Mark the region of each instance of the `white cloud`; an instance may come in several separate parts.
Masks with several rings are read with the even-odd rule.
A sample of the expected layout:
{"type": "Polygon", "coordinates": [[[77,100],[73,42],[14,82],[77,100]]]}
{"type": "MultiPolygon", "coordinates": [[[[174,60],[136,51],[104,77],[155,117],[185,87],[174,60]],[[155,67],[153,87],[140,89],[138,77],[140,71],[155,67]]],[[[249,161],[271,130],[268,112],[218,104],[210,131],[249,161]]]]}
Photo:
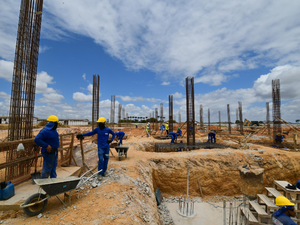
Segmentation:
{"type": "Polygon", "coordinates": [[[14,63],[9,61],[1,60],[0,61],[0,78],[3,78],[9,81],[12,81],[13,71],[14,63]]]}
{"type": "Polygon", "coordinates": [[[85,81],[86,81],[86,74],[84,72],[83,76],[82,76],[85,81]]]}
{"type": "Polygon", "coordinates": [[[182,98],[183,95],[181,94],[183,93],[175,92],[173,95],[174,98],[182,98]]]}
{"type": "Polygon", "coordinates": [[[132,101],[130,102],[134,101],[141,102],[146,101],[154,103],[158,101],[161,102],[167,102],[164,100],[153,98],[145,98],[141,96],[137,97],[134,97],[126,96],[117,95],[115,96],[121,98],[122,101],[127,102],[132,101]]]}
{"type": "Polygon", "coordinates": [[[170,85],[170,82],[162,82],[161,85],[166,85],[164,86],[170,85]]]}
{"type": "Polygon", "coordinates": [[[36,86],[36,92],[37,94],[42,93],[56,93],[56,92],[53,88],[49,88],[48,85],[48,84],[52,84],[56,83],[52,81],[53,79],[54,78],[46,73],[48,72],[42,71],[37,75],[36,86]]]}
{"type": "Polygon", "coordinates": [[[7,93],[0,91],[0,99],[10,99],[10,95],[7,94],[7,93]]]}
{"type": "Polygon", "coordinates": [[[84,101],[82,102],[87,101],[92,101],[92,95],[86,95],[83,93],[79,92],[75,92],[74,94],[73,92],[73,99],[77,101],[84,101]]]}
{"type": "Polygon", "coordinates": [[[90,84],[87,86],[87,90],[91,93],[93,92],[93,86],[94,85],[90,84]]]}
{"type": "Polygon", "coordinates": [[[46,51],[50,49],[50,47],[46,46],[39,46],[39,53],[44,53],[46,51]]]}
{"type": "Polygon", "coordinates": [[[60,104],[62,100],[63,98],[64,100],[64,96],[57,93],[45,93],[47,94],[43,94],[43,97],[39,99],[38,98],[38,102],[42,103],[55,104],[60,104]]]}

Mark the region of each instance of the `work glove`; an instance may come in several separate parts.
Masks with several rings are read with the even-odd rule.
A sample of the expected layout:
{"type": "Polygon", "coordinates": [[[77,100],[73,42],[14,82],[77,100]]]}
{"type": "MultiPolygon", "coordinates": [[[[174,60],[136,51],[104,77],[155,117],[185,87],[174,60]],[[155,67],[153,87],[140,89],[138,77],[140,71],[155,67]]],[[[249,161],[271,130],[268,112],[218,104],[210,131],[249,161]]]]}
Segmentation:
{"type": "Polygon", "coordinates": [[[107,142],[109,145],[112,141],[113,140],[107,140],[107,142]]]}
{"type": "Polygon", "coordinates": [[[85,137],[81,134],[80,134],[75,137],[78,139],[83,140],[84,138],[85,137]]]}

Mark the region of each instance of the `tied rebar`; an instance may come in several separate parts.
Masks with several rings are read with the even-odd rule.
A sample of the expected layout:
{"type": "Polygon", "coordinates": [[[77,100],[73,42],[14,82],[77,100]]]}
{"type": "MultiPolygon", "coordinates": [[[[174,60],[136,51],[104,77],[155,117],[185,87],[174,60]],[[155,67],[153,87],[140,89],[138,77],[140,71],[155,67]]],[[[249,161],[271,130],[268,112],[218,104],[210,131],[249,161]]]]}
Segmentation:
{"type": "Polygon", "coordinates": [[[33,121],[35,98],[36,84],[37,70],[39,51],[40,34],[42,18],[43,0],[21,0],[18,29],[17,36],[15,54],[12,82],[10,108],[8,134],[8,139],[11,141],[32,138],[33,121]]]}
{"type": "Polygon", "coordinates": [[[187,144],[190,145],[190,144],[193,145],[195,144],[195,118],[194,99],[194,77],[187,77],[186,80],[186,101],[187,119],[187,144]]]}
{"type": "Polygon", "coordinates": [[[219,129],[221,129],[221,111],[219,111],[219,129]]]}
{"type": "Polygon", "coordinates": [[[173,132],[173,95],[169,95],[169,132],[173,132]]]}
{"type": "Polygon", "coordinates": [[[155,131],[159,130],[158,129],[158,108],[155,108],[155,120],[156,118],[155,125],[155,131]]]}
{"type": "Polygon", "coordinates": [[[178,212],[181,216],[190,217],[194,217],[196,215],[195,210],[195,203],[194,199],[190,199],[190,200],[181,196],[179,198],[179,205],[178,212]]]}
{"type": "Polygon", "coordinates": [[[240,128],[240,132],[243,136],[243,121],[242,106],[242,102],[240,101],[238,102],[239,108],[239,116],[240,128]]]}
{"type": "Polygon", "coordinates": [[[203,107],[201,103],[200,108],[200,126],[202,129],[204,125],[203,124],[203,107]]]}
{"type": "Polygon", "coordinates": [[[280,80],[278,79],[274,79],[276,80],[272,80],[272,92],[273,110],[273,139],[275,144],[275,138],[278,133],[281,135],[282,132],[281,127],[281,121],[277,119],[280,118],[281,118],[281,107],[280,88],[280,80]]]}
{"type": "Polygon", "coordinates": [[[178,115],[178,122],[181,126],[181,114],[179,110],[178,115]]]}
{"type": "Polygon", "coordinates": [[[160,119],[161,125],[164,121],[163,112],[163,103],[160,103],[160,119]]]}
{"type": "Polygon", "coordinates": [[[121,127],[121,116],[122,108],[122,104],[119,103],[118,110],[118,126],[121,127]]]}
{"type": "Polygon", "coordinates": [[[100,80],[100,76],[98,75],[93,75],[93,91],[92,108],[92,129],[93,129],[97,126],[96,123],[99,117],[99,94],[100,80]]]}
{"type": "Polygon", "coordinates": [[[230,135],[231,133],[231,125],[230,110],[230,106],[231,105],[227,104],[227,108],[228,122],[228,129],[230,135]]]}
{"type": "Polygon", "coordinates": [[[210,109],[208,109],[208,129],[211,130],[210,119],[210,109]]]}
{"type": "Polygon", "coordinates": [[[113,129],[114,127],[115,119],[114,121],[115,117],[115,95],[112,95],[111,98],[111,109],[110,120],[110,124],[111,122],[113,129]]]}
{"type": "Polygon", "coordinates": [[[270,119],[269,106],[269,102],[266,102],[266,117],[267,125],[268,135],[270,135],[270,119]]]}

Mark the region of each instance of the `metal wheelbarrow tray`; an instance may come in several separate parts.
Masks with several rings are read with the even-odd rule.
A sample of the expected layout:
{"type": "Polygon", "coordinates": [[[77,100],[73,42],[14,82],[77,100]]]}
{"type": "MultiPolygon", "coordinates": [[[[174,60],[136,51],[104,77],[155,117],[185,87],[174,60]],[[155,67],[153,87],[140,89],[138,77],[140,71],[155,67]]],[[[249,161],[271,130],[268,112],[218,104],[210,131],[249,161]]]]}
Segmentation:
{"type": "Polygon", "coordinates": [[[126,159],[127,157],[127,153],[130,146],[130,145],[128,146],[119,146],[115,147],[115,148],[118,153],[119,160],[120,162],[123,156],[124,154],[126,159]]]}

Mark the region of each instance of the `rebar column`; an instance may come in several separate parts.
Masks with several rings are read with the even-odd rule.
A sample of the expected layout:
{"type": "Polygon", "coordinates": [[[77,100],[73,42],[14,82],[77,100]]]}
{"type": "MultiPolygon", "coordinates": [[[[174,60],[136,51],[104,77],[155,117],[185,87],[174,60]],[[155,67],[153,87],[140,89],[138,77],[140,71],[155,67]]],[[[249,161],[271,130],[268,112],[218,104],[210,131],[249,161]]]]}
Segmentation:
{"type": "Polygon", "coordinates": [[[210,123],[210,109],[208,109],[208,129],[211,130],[210,123]]]}
{"type": "Polygon", "coordinates": [[[128,113],[126,113],[126,122],[128,122],[128,113]]]}
{"type": "Polygon", "coordinates": [[[270,123],[269,125],[270,121],[269,106],[269,102],[266,102],[266,119],[267,125],[268,135],[270,135],[270,123]]]}
{"type": "Polygon", "coordinates": [[[219,111],[219,129],[221,129],[221,111],[219,111]]]}
{"type": "Polygon", "coordinates": [[[178,115],[178,121],[180,127],[181,124],[181,114],[179,110],[178,115]]]}
{"type": "Polygon", "coordinates": [[[169,132],[173,132],[173,95],[169,95],[169,132]]]}
{"type": "Polygon", "coordinates": [[[157,132],[158,128],[158,108],[155,108],[155,120],[156,118],[155,125],[155,129],[157,132]]]}
{"type": "Polygon", "coordinates": [[[195,144],[195,118],[194,99],[194,77],[187,77],[186,80],[186,99],[187,123],[187,144],[190,145],[190,144],[193,145],[195,144]]]}
{"type": "Polygon", "coordinates": [[[110,124],[111,122],[113,129],[114,127],[115,120],[114,122],[115,116],[115,95],[111,95],[111,109],[110,120],[110,124]]]}
{"type": "Polygon", "coordinates": [[[242,102],[240,101],[238,102],[239,108],[239,114],[240,128],[240,132],[243,136],[243,122],[242,107],[242,102]]]}
{"type": "Polygon", "coordinates": [[[118,110],[118,125],[120,128],[121,124],[121,116],[122,108],[122,104],[119,103],[118,110]]]}
{"type": "MultiPolygon", "coordinates": [[[[36,84],[37,70],[39,51],[40,34],[42,17],[43,4],[43,0],[21,0],[19,19],[16,44],[14,64],[11,93],[10,110],[9,116],[8,139],[11,141],[32,138],[33,121],[35,97],[36,84]]],[[[48,115],[51,115],[50,111],[48,115]]]]}
{"type": "Polygon", "coordinates": [[[160,103],[160,117],[161,121],[160,119],[160,123],[161,125],[164,121],[163,112],[163,103],[160,103]]]}
{"type": "Polygon", "coordinates": [[[236,119],[235,123],[236,121],[237,131],[239,131],[239,124],[238,120],[239,122],[239,117],[238,108],[236,108],[236,119]]]}
{"type": "Polygon", "coordinates": [[[100,80],[100,76],[98,75],[93,75],[93,88],[92,105],[92,129],[93,129],[98,126],[96,125],[95,125],[99,117],[99,92],[100,80]]]}
{"type": "Polygon", "coordinates": [[[203,107],[201,103],[200,108],[200,125],[202,128],[202,130],[204,125],[203,124],[203,107]]]}
{"type": "Polygon", "coordinates": [[[230,135],[231,133],[231,125],[230,110],[230,106],[231,105],[227,104],[227,108],[228,122],[228,129],[230,135]]]}
{"type": "Polygon", "coordinates": [[[155,126],[154,128],[155,121],[154,117],[155,119],[154,111],[152,111],[152,117],[151,115],[152,121],[152,130],[154,130],[155,126]]]}
{"type": "Polygon", "coordinates": [[[280,87],[280,79],[274,79],[276,80],[272,80],[272,92],[273,110],[273,139],[275,144],[275,138],[278,132],[281,136],[281,123],[279,119],[280,117],[281,119],[281,106],[280,87]]]}

